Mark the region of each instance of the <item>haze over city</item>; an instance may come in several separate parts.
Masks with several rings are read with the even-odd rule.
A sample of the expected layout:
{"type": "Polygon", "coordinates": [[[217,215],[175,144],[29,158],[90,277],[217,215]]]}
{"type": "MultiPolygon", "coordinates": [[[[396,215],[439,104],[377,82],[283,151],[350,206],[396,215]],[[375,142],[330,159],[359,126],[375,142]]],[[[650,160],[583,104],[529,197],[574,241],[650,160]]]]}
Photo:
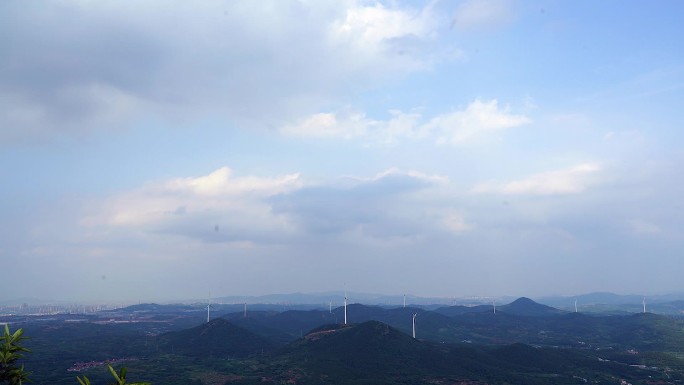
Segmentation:
{"type": "Polygon", "coordinates": [[[81,301],[157,301],[218,296],[302,292],[349,291],[427,296],[572,295],[597,291],[645,295],[683,291],[684,201],[684,136],[682,112],[684,89],[682,2],[586,1],[301,1],[270,1],[144,2],[1,2],[0,14],[0,261],[5,271],[0,282],[0,300],[29,297],[81,301]]]}

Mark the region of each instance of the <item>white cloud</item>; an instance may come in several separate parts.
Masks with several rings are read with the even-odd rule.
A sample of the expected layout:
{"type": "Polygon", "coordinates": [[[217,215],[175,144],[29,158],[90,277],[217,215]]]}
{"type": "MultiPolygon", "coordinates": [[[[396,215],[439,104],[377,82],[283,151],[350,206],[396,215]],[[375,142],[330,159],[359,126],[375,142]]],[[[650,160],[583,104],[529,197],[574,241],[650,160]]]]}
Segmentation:
{"type": "Polygon", "coordinates": [[[179,178],[159,183],[152,183],[136,190],[125,192],[90,207],[90,214],[81,223],[87,227],[121,228],[136,231],[178,234],[214,242],[241,242],[257,240],[267,242],[286,235],[292,230],[286,219],[273,214],[265,200],[269,197],[298,189],[304,184],[298,174],[293,174],[276,177],[233,177],[229,168],[223,167],[208,175],[194,178],[179,178]],[[219,226],[219,231],[214,231],[214,226],[219,226]]]}
{"type": "Polygon", "coordinates": [[[359,46],[367,46],[369,50],[376,49],[378,44],[388,40],[410,35],[426,37],[433,28],[429,23],[429,12],[412,12],[408,10],[386,8],[381,2],[368,6],[358,4],[347,9],[345,18],[332,24],[332,32],[337,38],[355,40],[359,46]]]}
{"type": "Polygon", "coordinates": [[[438,143],[443,143],[460,144],[474,140],[484,135],[489,135],[503,130],[520,126],[529,123],[530,119],[523,115],[510,114],[510,108],[499,108],[497,99],[484,102],[478,99],[468,105],[466,109],[461,111],[457,111],[432,118],[423,128],[423,130],[439,133],[438,143]]]}
{"type": "Polygon", "coordinates": [[[527,116],[512,114],[509,108],[500,108],[496,99],[485,102],[478,99],[469,104],[465,109],[444,114],[433,117],[426,122],[420,123],[423,119],[422,115],[416,112],[405,113],[401,111],[394,110],[390,111],[391,118],[387,120],[376,120],[368,118],[362,112],[324,113],[315,114],[294,124],[283,127],[280,131],[286,135],[305,137],[322,137],[351,139],[360,138],[373,142],[391,144],[406,138],[412,139],[433,136],[437,143],[447,143],[458,145],[478,140],[504,130],[526,124],[531,121],[527,116]]]}
{"type": "Polygon", "coordinates": [[[601,169],[599,165],[594,163],[585,163],[567,169],[559,170],[536,174],[523,179],[502,183],[483,183],[475,186],[471,191],[474,193],[495,193],[509,195],[553,195],[576,194],[585,191],[595,180],[595,176],[601,169]]]}
{"type": "Polygon", "coordinates": [[[429,63],[412,55],[415,41],[428,40],[435,34],[437,24],[430,5],[422,9],[399,8],[395,4],[392,8],[378,2],[371,5],[357,3],[347,9],[343,18],[332,23],[330,29],[330,37],[334,44],[347,47],[353,51],[355,62],[360,65],[377,60],[379,55],[394,54],[400,54],[392,60],[381,59],[385,70],[413,70],[425,68],[429,63]]]}
{"type": "Polygon", "coordinates": [[[283,119],[304,115],[345,95],[372,88],[388,79],[428,68],[442,55],[433,43],[436,31],[443,23],[428,5],[419,9],[395,3],[353,1],[331,2],[304,2],[281,0],[265,1],[203,2],[201,6],[184,2],[105,3],[89,2],[52,3],[43,7],[14,3],[0,3],[0,13],[12,15],[2,27],[3,35],[22,44],[0,44],[4,57],[0,81],[0,140],[4,142],[23,140],[43,140],[66,133],[126,127],[143,113],[172,122],[186,121],[214,114],[246,127],[275,125],[283,119]],[[28,21],[40,20],[41,28],[32,28],[28,21]]]}
{"type": "Polygon", "coordinates": [[[286,126],[281,129],[281,133],[292,136],[325,138],[324,137],[351,139],[368,135],[369,128],[378,125],[379,122],[366,118],[364,114],[356,112],[353,112],[340,116],[334,113],[319,113],[306,118],[295,124],[286,126]]]}
{"type": "Polygon", "coordinates": [[[396,110],[390,111],[391,118],[385,121],[371,119],[359,111],[348,110],[340,113],[318,113],[305,118],[294,124],[284,126],[280,131],[282,134],[290,136],[320,138],[365,139],[375,142],[386,144],[393,144],[401,138],[410,138],[418,136],[417,124],[421,114],[413,113],[404,113],[396,110]]]}
{"type": "Polygon", "coordinates": [[[178,192],[188,192],[199,195],[223,196],[248,194],[254,196],[268,196],[289,191],[300,186],[302,182],[299,174],[291,174],[276,178],[265,178],[252,176],[235,178],[231,177],[232,171],[229,167],[223,167],[206,176],[194,178],[181,178],[173,180],[162,185],[162,189],[178,192]]]}
{"type": "Polygon", "coordinates": [[[454,15],[452,23],[453,27],[461,30],[465,30],[483,27],[490,27],[503,25],[508,23],[514,18],[511,5],[511,1],[507,0],[466,0],[459,5],[454,15]]]}
{"type": "Polygon", "coordinates": [[[377,182],[387,178],[408,178],[417,181],[425,182],[427,184],[443,185],[449,183],[448,177],[440,175],[428,174],[412,170],[406,171],[402,171],[396,168],[390,168],[375,175],[369,178],[361,177],[348,177],[348,178],[358,182],[368,183],[369,182],[377,182]]]}

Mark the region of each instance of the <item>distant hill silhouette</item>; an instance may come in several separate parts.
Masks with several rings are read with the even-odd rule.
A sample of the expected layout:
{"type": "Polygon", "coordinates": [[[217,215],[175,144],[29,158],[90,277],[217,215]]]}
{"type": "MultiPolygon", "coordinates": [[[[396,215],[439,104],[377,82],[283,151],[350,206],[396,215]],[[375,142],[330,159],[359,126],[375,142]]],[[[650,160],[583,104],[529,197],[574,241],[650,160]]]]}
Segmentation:
{"type": "Polygon", "coordinates": [[[547,316],[558,315],[562,313],[562,311],[546,305],[540,304],[526,297],[521,297],[510,303],[496,309],[506,313],[523,316],[547,316]]]}
{"type": "Polygon", "coordinates": [[[200,357],[213,356],[236,357],[244,357],[268,352],[274,349],[276,345],[267,339],[243,328],[237,326],[222,318],[218,318],[194,328],[162,334],[158,338],[160,350],[169,353],[189,355],[200,357]]]}

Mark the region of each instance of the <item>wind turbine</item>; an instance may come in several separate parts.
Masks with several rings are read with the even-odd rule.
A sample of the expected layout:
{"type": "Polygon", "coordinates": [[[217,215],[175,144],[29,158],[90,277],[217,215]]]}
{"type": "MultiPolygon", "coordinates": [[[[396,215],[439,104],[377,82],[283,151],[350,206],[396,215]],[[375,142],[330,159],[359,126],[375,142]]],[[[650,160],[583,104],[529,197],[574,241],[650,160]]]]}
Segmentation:
{"type": "Polygon", "coordinates": [[[493,314],[496,314],[496,304],[495,300],[492,301],[493,307],[493,314]]]}
{"type": "Polygon", "coordinates": [[[644,296],[642,301],[643,307],[643,313],[646,313],[646,305],[645,298],[644,296]]]}
{"type": "Polygon", "coordinates": [[[347,300],[348,300],[346,291],[345,290],[344,305],[344,325],[347,325],[347,300]]]}
{"type": "Polygon", "coordinates": [[[332,301],[330,301],[329,306],[329,313],[332,314],[332,301]]]}
{"type": "Polygon", "coordinates": [[[413,313],[412,320],[412,335],[415,340],[416,337],[416,324],[415,320],[417,315],[417,313],[413,313]]]}
{"type": "Polygon", "coordinates": [[[577,299],[574,300],[575,313],[579,312],[578,311],[577,303],[577,299]]]}
{"type": "Polygon", "coordinates": [[[248,317],[247,316],[247,304],[245,301],[244,306],[244,318],[248,317]]]}
{"type": "Polygon", "coordinates": [[[209,323],[210,319],[210,314],[211,294],[209,291],[209,296],[207,308],[207,323],[209,323]]]}
{"type": "Polygon", "coordinates": [[[406,294],[404,294],[403,297],[403,307],[406,308],[406,294]]]}

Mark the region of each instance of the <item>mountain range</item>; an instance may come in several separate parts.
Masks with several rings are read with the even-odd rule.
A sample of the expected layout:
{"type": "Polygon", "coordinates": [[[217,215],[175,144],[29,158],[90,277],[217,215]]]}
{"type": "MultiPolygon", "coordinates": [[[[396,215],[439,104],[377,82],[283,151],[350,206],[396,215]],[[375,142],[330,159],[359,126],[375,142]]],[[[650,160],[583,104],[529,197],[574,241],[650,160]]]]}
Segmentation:
{"type": "MultiPolygon", "coordinates": [[[[609,315],[559,310],[524,297],[506,304],[494,305],[444,306],[431,310],[414,306],[387,307],[352,304],[347,306],[347,321],[344,325],[344,307],[301,310],[250,310],[257,306],[214,308],[211,322],[206,322],[206,309],[193,305],[169,305],[141,304],[115,312],[103,312],[106,321],[94,316],[73,322],[68,318],[51,317],[44,320],[24,316],[25,321],[11,321],[23,326],[31,339],[26,344],[35,354],[29,355],[26,365],[34,370],[35,383],[72,384],[74,379],[65,369],[114,358],[124,360],[132,376],[157,384],[344,384],[543,384],[619,383],[624,380],[634,385],[673,384],[684,380],[684,319],[649,313],[609,315]],[[412,338],[412,320],[415,314],[416,338],[412,338]]],[[[94,367],[86,372],[90,378],[106,382],[107,372],[94,367]]]]}

